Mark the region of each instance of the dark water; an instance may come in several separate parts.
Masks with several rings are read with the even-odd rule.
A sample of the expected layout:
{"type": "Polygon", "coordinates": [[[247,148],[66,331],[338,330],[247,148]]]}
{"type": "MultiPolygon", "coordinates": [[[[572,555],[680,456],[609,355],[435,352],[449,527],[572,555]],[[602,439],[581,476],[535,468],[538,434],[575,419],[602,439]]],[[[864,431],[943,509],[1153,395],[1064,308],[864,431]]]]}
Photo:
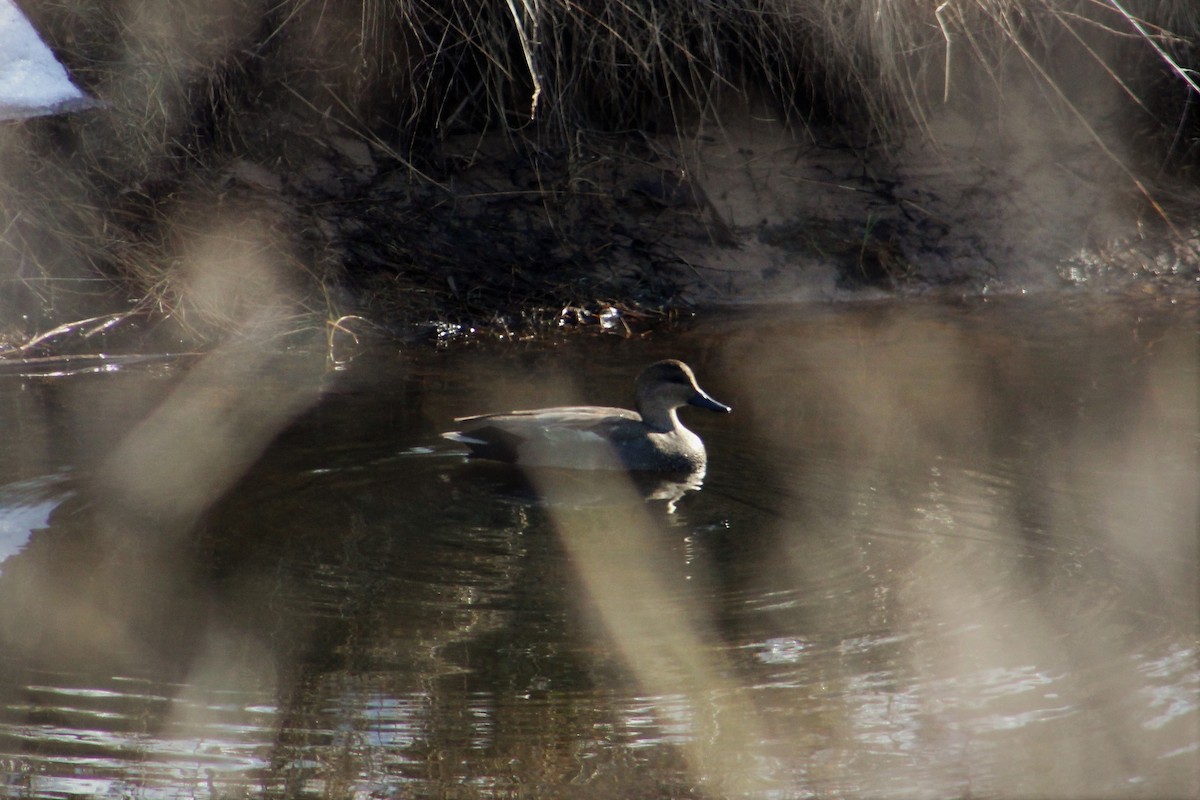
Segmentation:
{"type": "Polygon", "coordinates": [[[0,796],[586,798],[639,797],[1182,797],[1200,794],[1200,637],[1197,493],[1200,486],[1200,323],[1194,298],[786,308],[709,318],[685,333],[364,354],[336,372],[315,355],[235,344],[205,357],[0,368],[0,796]],[[732,416],[683,411],[710,449],[703,488],[633,485],[592,476],[529,483],[508,471],[466,463],[436,435],[461,413],[571,402],[628,405],[632,378],[643,364],[671,355],[689,361],[710,394],[735,407],[732,416]]]}

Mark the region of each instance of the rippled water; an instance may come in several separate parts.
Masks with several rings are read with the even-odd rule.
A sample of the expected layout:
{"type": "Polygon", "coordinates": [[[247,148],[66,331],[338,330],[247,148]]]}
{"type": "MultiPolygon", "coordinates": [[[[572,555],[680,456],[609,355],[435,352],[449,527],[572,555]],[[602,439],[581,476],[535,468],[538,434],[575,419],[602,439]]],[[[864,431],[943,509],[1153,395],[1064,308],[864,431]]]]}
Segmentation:
{"type": "Polygon", "coordinates": [[[315,354],[229,345],[204,358],[89,360],[83,369],[0,363],[0,796],[271,797],[477,797],[1194,796],[1200,793],[1200,632],[1197,495],[1200,479],[1200,306],[1192,299],[1057,300],[777,308],[711,316],[687,331],[637,340],[573,337],[563,341],[366,353],[336,371],[315,354]],[[639,367],[669,355],[689,361],[711,395],[735,407],[732,416],[682,412],[709,445],[710,467],[701,488],[562,476],[530,478],[465,460],[437,434],[462,413],[573,402],[626,405],[639,367]]]}

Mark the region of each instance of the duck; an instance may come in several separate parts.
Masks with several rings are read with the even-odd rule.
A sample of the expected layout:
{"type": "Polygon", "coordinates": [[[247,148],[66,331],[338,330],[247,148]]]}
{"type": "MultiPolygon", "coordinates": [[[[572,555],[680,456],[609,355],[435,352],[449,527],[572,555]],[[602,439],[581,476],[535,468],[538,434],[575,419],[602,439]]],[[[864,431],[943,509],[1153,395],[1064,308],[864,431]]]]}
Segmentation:
{"type": "Polygon", "coordinates": [[[692,474],[706,469],[707,455],[702,439],[681,424],[676,410],[687,405],[727,414],[732,408],[716,400],[701,389],[691,368],[680,360],[668,359],[651,364],[640,373],[635,382],[635,410],[595,406],[567,406],[477,415],[455,418],[460,429],[443,433],[443,437],[468,447],[468,456],[517,465],[522,467],[607,470],[638,472],[692,474]]]}

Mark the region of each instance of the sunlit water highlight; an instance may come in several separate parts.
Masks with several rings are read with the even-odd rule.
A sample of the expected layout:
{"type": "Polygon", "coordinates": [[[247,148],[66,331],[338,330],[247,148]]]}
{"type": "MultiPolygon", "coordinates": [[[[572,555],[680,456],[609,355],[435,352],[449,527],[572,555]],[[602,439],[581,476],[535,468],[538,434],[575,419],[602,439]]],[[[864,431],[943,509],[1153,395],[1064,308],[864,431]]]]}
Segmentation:
{"type": "Polygon", "coordinates": [[[1197,488],[1200,484],[1200,328],[1196,304],[1151,300],[769,309],[714,317],[688,331],[640,340],[599,339],[364,355],[335,375],[304,354],[255,360],[265,384],[220,361],[115,361],[112,369],[5,371],[0,393],[0,795],[22,797],[459,797],[1194,796],[1200,792],[1200,628],[1197,604],[1197,488]],[[569,402],[628,405],[632,379],[642,365],[670,355],[690,362],[711,394],[735,407],[732,416],[683,413],[709,445],[709,471],[699,489],[532,475],[465,462],[436,435],[461,413],[569,402]],[[200,476],[179,501],[149,492],[183,476],[200,476]],[[174,420],[187,420],[181,445],[169,436],[174,420]],[[292,393],[262,415],[272,391],[292,393]],[[113,453],[138,459],[113,470],[113,453]],[[211,442],[241,430],[225,449],[211,442]]]}

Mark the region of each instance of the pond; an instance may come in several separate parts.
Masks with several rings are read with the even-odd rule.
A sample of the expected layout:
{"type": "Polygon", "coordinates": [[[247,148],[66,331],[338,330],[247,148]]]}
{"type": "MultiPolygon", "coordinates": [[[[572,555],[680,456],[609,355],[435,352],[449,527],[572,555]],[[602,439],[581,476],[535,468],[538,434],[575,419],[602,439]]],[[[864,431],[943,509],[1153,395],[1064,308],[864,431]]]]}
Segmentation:
{"type": "Polygon", "coordinates": [[[333,370],[320,352],[231,343],[205,356],[129,357],[0,367],[0,796],[413,798],[812,797],[1180,797],[1200,794],[1200,630],[1197,495],[1200,479],[1200,307],[1195,298],[1057,298],[764,307],[705,315],[686,329],[640,338],[573,336],[539,342],[373,349],[333,370]],[[583,402],[627,406],[640,367],[668,356],[686,360],[729,416],[685,408],[680,415],[707,443],[710,464],[701,484],[635,481],[601,473],[542,480],[467,459],[439,434],[465,413],[583,402]]]}

